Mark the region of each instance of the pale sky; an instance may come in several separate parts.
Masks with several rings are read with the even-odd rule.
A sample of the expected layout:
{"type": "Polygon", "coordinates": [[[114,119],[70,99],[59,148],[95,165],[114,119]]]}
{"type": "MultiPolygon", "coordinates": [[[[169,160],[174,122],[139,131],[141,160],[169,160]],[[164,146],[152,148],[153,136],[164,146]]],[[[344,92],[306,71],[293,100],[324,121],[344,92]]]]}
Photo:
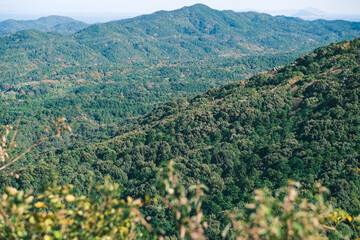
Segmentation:
{"type": "Polygon", "coordinates": [[[82,14],[99,13],[103,13],[107,12],[112,13],[136,14],[151,13],[160,10],[172,10],[198,3],[202,3],[219,10],[229,9],[237,11],[248,9],[264,12],[271,10],[292,9],[301,9],[309,7],[316,8],[329,13],[350,14],[360,14],[360,0],[176,0],[88,0],[0,0],[0,18],[5,15],[14,14],[41,15],[46,16],[46,15],[55,14],[63,15],[75,13],[82,14]]]}
{"type": "Polygon", "coordinates": [[[148,0],[0,0],[0,12],[40,12],[44,13],[49,12],[108,12],[131,13],[150,13],[159,10],[168,10],[175,9],[197,3],[202,3],[214,8],[223,10],[224,9],[240,10],[245,9],[255,9],[259,11],[269,10],[292,9],[300,9],[308,7],[318,8],[327,12],[351,14],[360,14],[360,0],[207,0],[203,1],[197,0],[148,0]]]}

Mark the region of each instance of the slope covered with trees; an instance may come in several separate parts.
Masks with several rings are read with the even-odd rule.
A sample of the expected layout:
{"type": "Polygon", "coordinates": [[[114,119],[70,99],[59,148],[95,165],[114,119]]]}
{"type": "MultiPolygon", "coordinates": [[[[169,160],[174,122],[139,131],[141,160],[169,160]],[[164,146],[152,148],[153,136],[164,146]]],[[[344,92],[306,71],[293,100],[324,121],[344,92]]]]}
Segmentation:
{"type": "Polygon", "coordinates": [[[318,46],[333,42],[358,37],[360,29],[360,23],[341,21],[305,21],[297,18],[277,17],[254,12],[246,12],[220,11],[207,7],[202,3],[172,11],[162,11],[129,19],[111,22],[92,26],[74,35],[78,41],[100,51],[104,56],[113,61],[144,61],[160,59],[203,59],[217,57],[238,57],[246,55],[263,54],[274,54],[288,52],[307,52],[318,46]]]}
{"type": "Polygon", "coordinates": [[[36,20],[15,20],[11,19],[0,22],[0,35],[13,34],[20,31],[27,30],[36,30],[48,32],[56,32],[66,34],[72,34],[89,26],[89,25],[85,23],[68,17],[58,16],[50,16],[46,17],[43,17],[36,20]]]}
{"type": "MultiPolygon", "coordinates": [[[[227,223],[226,211],[235,208],[242,209],[255,188],[267,187],[273,189],[286,185],[289,178],[301,182],[305,190],[300,194],[311,199],[315,182],[320,182],[330,189],[330,203],[353,214],[360,214],[360,178],[359,174],[360,128],[359,102],[360,56],[360,39],[349,40],[318,48],[313,52],[300,57],[294,62],[253,77],[248,80],[227,85],[209,91],[192,99],[182,99],[161,105],[145,117],[138,119],[118,130],[118,136],[107,142],[83,147],[74,145],[69,149],[45,152],[37,161],[20,170],[21,178],[13,179],[10,174],[2,174],[0,180],[3,186],[10,185],[24,189],[39,189],[44,184],[51,182],[51,170],[56,176],[59,184],[74,184],[76,194],[85,194],[90,184],[102,183],[106,174],[121,185],[123,194],[146,199],[155,197],[159,193],[157,173],[172,160],[182,182],[187,186],[193,185],[200,181],[210,188],[203,202],[205,217],[210,226],[206,234],[212,239],[217,238],[227,223]],[[90,181],[92,175],[94,182],[90,181]]],[[[152,224],[165,230],[171,235],[175,229],[167,223],[168,216],[160,205],[154,203],[145,207],[144,214],[152,216],[152,224]]],[[[353,234],[351,228],[344,227],[344,231],[353,234]]],[[[94,198],[99,193],[92,192],[94,198]]]]}
{"type": "MultiPolygon", "coordinates": [[[[0,38],[0,82],[1,100],[0,121],[6,124],[11,123],[20,118],[24,136],[18,135],[25,141],[19,141],[26,145],[26,139],[35,139],[40,132],[41,126],[47,125],[49,116],[68,118],[77,135],[66,140],[65,145],[72,141],[87,142],[96,139],[109,139],[125,119],[149,113],[157,104],[183,97],[187,98],[230,82],[244,80],[255,74],[288,63],[306,51],[310,51],[316,46],[333,41],[352,38],[360,35],[359,23],[341,21],[315,21],[311,22],[293,18],[275,17],[257,13],[238,13],[230,11],[218,11],[200,4],[173,11],[163,11],[131,19],[95,25],[71,35],[66,35],[29,30],[0,38]]],[[[60,21],[55,18],[49,22],[55,24],[60,21]]]]}

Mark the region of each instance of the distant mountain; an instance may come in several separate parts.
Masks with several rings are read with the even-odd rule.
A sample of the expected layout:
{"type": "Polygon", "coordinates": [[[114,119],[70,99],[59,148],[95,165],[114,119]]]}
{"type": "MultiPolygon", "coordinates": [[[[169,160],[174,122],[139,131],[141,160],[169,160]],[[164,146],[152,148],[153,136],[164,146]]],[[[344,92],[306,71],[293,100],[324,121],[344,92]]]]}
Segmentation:
{"type": "Polygon", "coordinates": [[[308,18],[319,18],[322,16],[317,14],[309,10],[300,10],[300,11],[292,15],[292,17],[308,18]]]}
{"type": "Polygon", "coordinates": [[[74,33],[89,26],[89,25],[83,22],[72,19],[72,18],[60,16],[49,16],[47,17],[43,17],[36,20],[7,20],[0,22],[0,35],[8,34],[12,34],[24,30],[36,30],[50,32],[56,32],[60,33],[69,34],[74,33]]]}
{"type": "Polygon", "coordinates": [[[288,13],[287,15],[294,17],[299,17],[304,19],[309,20],[308,18],[313,18],[312,20],[318,19],[322,17],[320,16],[324,16],[329,15],[329,14],[321,10],[314,8],[309,8],[311,7],[299,10],[293,10],[297,12],[293,13],[288,13]]]}
{"type": "Polygon", "coordinates": [[[129,19],[91,26],[75,34],[77,41],[99,51],[110,60],[116,62],[130,59],[140,61],[145,61],[151,59],[188,59],[207,58],[223,56],[240,56],[252,54],[263,54],[300,51],[304,52],[327,43],[360,36],[360,23],[356,23],[341,21],[316,21],[310,22],[295,18],[288,18],[283,16],[273,17],[267,14],[262,14],[254,12],[239,13],[232,11],[218,11],[201,4],[192,6],[173,11],[162,11],[129,19]]]}
{"type": "MultiPolygon", "coordinates": [[[[66,41],[64,37],[58,37],[64,42],[71,41],[83,46],[67,52],[69,61],[83,64],[77,57],[73,60],[73,56],[84,55],[88,53],[71,54],[80,49],[86,49],[97,52],[94,55],[101,55],[110,62],[117,63],[143,62],[165,60],[191,60],[224,57],[237,57],[253,55],[288,53],[298,52],[299,55],[316,47],[335,41],[354,38],[360,35],[360,23],[341,21],[305,21],[300,19],[281,16],[273,17],[267,14],[262,14],[254,12],[240,13],[232,11],[218,11],[201,4],[192,6],[173,11],[162,11],[129,19],[94,25],[79,31],[73,35],[68,36],[66,41]]],[[[39,47],[36,41],[43,42],[42,51],[36,51],[35,56],[42,53],[47,54],[46,58],[53,54],[51,44],[58,41],[57,37],[44,34],[32,34],[40,39],[27,38],[25,33],[21,33],[0,39],[1,45],[11,44],[13,55],[34,56],[32,52],[39,47]],[[36,45],[25,49],[19,45],[16,38],[20,38],[23,45],[36,45]],[[49,42],[45,39],[55,39],[49,42]]],[[[54,31],[64,31],[63,26],[67,27],[77,25],[69,18],[50,17],[37,20],[39,26],[46,26],[54,31]]],[[[17,61],[16,57],[6,56],[7,61],[17,61]]],[[[26,62],[38,61],[39,58],[30,58],[26,62]]],[[[63,62],[62,58],[53,55],[55,59],[63,62]]],[[[59,45],[57,50],[62,51],[59,45]]],[[[68,48],[64,44],[64,49],[68,48]]]]}
{"type": "Polygon", "coordinates": [[[301,18],[305,20],[309,20],[311,21],[321,19],[330,21],[333,20],[342,20],[349,21],[360,22],[360,15],[348,14],[342,14],[328,13],[319,9],[315,8],[307,7],[309,8],[299,9],[275,10],[267,11],[266,12],[274,16],[280,16],[278,15],[301,18]]]}

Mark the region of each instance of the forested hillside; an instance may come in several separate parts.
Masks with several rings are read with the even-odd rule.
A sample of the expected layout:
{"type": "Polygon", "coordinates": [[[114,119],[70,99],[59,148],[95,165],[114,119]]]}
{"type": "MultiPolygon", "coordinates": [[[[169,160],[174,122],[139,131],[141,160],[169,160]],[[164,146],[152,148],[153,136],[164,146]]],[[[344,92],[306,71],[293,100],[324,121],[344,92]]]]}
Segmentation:
{"type": "MultiPolygon", "coordinates": [[[[1,186],[11,185],[23,189],[40,189],[42,185],[52,182],[51,171],[60,185],[72,183],[76,194],[86,194],[90,184],[102,183],[107,174],[122,187],[124,196],[128,195],[145,199],[154,197],[160,193],[158,189],[158,173],[170,160],[174,161],[180,179],[187,187],[200,182],[208,186],[209,190],[203,200],[203,207],[206,220],[209,224],[206,234],[211,239],[218,238],[227,223],[226,211],[235,208],[243,209],[254,189],[264,187],[276,189],[287,184],[289,178],[298,181],[304,186],[302,196],[313,198],[314,183],[318,181],[330,189],[330,203],[355,215],[360,213],[359,165],[360,137],[359,93],[360,65],[360,38],[318,48],[313,52],[299,58],[292,63],[274,69],[241,82],[237,82],[213,89],[194,98],[178,100],[161,105],[145,117],[138,119],[118,130],[118,136],[111,140],[98,144],[83,146],[74,145],[69,149],[45,152],[36,163],[30,162],[18,173],[22,176],[17,180],[6,174],[0,176],[1,186]]],[[[144,214],[151,217],[151,225],[162,228],[170,235],[174,234],[174,226],[168,224],[169,217],[160,203],[154,203],[144,207],[144,214]]],[[[342,229],[349,234],[354,234],[350,227],[342,229]]],[[[93,191],[92,196],[97,197],[97,192],[93,191]]]]}
{"type": "MultiPolygon", "coordinates": [[[[187,98],[230,82],[244,80],[257,73],[288,63],[305,52],[325,43],[356,37],[360,34],[360,24],[343,21],[305,21],[295,18],[273,17],[253,12],[241,13],[230,11],[218,11],[200,4],[173,11],[163,11],[130,19],[91,26],[72,35],[65,35],[32,30],[22,31],[12,35],[0,37],[0,88],[1,100],[0,121],[7,125],[19,119],[22,130],[19,135],[19,148],[27,146],[40,135],[45,126],[55,117],[67,117],[76,134],[68,137],[62,144],[68,145],[75,140],[78,144],[112,138],[124,120],[146,114],[159,104],[183,97],[187,98]]],[[[70,19],[55,18],[39,19],[51,25],[70,19]]]]}
{"type": "Polygon", "coordinates": [[[66,34],[72,34],[89,26],[89,25],[85,23],[68,17],[58,16],[50,16],[46,17],[43,17],[36,20],[15,20],[11,19],[0,22],[0,35],[13,34],[20,31],[27,30],[37,30],[47,32],[56,32],[66,34]]]}
{"type": "Polygon", "coordinates": [[[144,61],[162,59],[204,59],[216,57],[238,57],[257,54],[271,54],[295,52],[307,52],[318,46],[335,41],[354,38],[360,34],[360,23],[341,21],[305,21],[297,18],[279,17],[273,17],[269,15],[253,12],[219,11],[200,4],[171,11],[162,11],[129,19],[91,26],[75,35],[78,41],[99,51],[111,61],[144,61]]]}

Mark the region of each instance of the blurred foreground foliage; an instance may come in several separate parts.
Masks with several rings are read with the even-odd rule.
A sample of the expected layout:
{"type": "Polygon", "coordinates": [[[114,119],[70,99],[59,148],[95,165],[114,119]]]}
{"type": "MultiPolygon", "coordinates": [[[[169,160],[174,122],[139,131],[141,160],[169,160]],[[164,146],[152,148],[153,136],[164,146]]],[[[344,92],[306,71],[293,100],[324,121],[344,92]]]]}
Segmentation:
{"type": "Polygon", "coordinates": [[[141,215],[139,209],[143,205],[140,199],[135,200],[129,197],[126,200],[118,199],[119,188],[118,184],[113,184],[107,183],[102,187],[103,199],[100,204],[96,204],[86,196],[75,197],[72,193],[72,186],[57,187],[50,189],[39,195],[35,195],[18,191],[14,188],[10,187],[6,188],[6,193],[1,196],[0,213],[0,235],[1,239],[107,239],[137,239],[143,236],[145,229],[152,230],[141,215]]]}
{"type": "MultiPolygon", "coordinates": [[[[103,186],[99,186],[97,190],[102,193],[102,199],[97,201],[86,196],[75,196],[72,185],[59,187],[55,186],[46,190],[42,194],[25,193],[8,186],[5,193],[1,195],[0,212],[0,239],[150,239],[210,239],[205,235],[208,224],[202,213],[201,206],[206,186],[198,184],[187,189],[180,183],[170,162],[165,174],[161,174],[162,178],[160,189],[164,190],[162,196],[158,196],[159,201],[154,200],[152,204],[165,206],[172,215],[177,232],[172,236],[165,236],[166,233],[153,229],[148,222],[152,217],[142,215],[144,204],[142,200],[129,197],[125,200],[120,198],[120,188],[118,184],[112,184],[108,178],[103,186]]],[[[288,186],[273,192],[266,188],[255,190],[253,200],[242,209],[235,209],[228,211],[229,225],[222,232],[223,239],[359,239],[358,234],[360,230],[360,216],[351,216],[342,210],[332,208],[325,200],[328,190],[318,184],[318,192],[312,200],[298,197],[302,190],[298,182],[289,182],[288,186]],[[344,231],[347,227],[350,231],[344,231]]]]}

